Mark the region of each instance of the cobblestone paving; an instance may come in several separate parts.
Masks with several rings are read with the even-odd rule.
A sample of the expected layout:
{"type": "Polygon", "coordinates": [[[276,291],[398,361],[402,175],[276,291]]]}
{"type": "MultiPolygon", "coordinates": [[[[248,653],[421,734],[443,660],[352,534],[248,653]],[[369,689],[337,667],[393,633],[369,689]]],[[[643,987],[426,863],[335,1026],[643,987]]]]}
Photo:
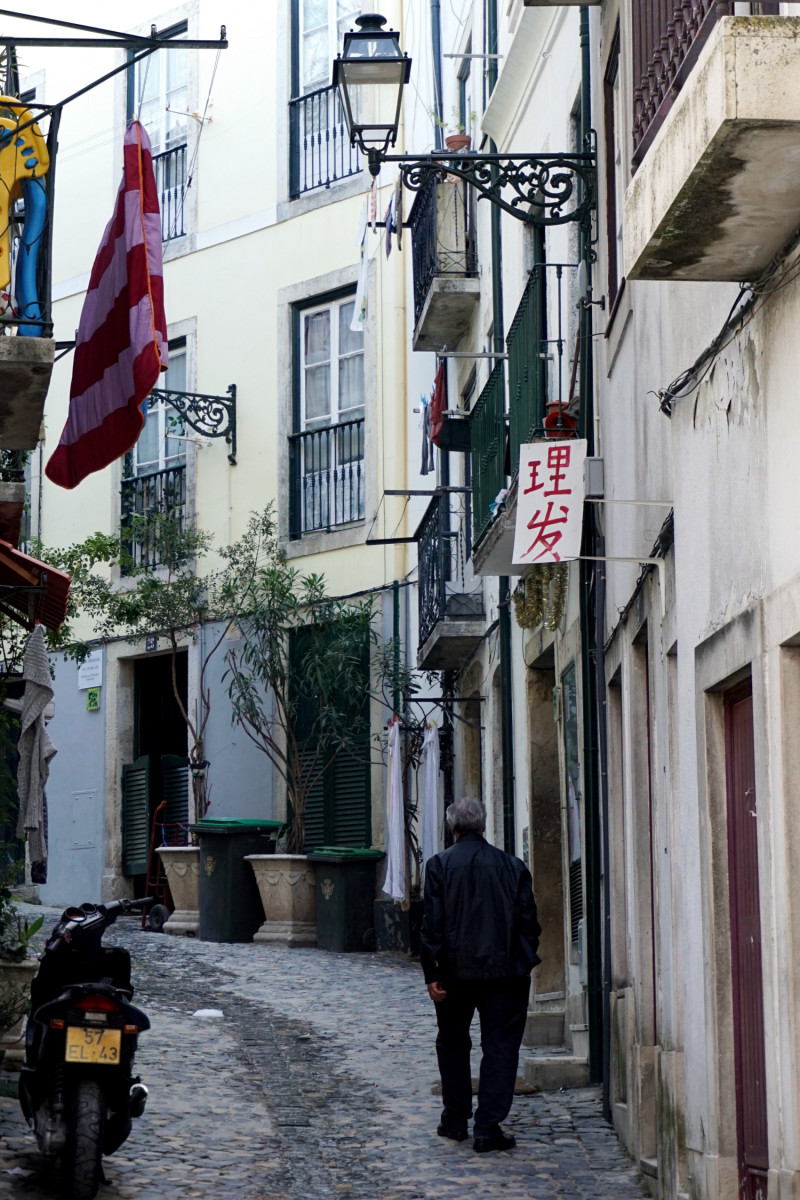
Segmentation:
{"type": "MultiPolygon", "coordinates": [[[[240,1200],[463,1200],[642,1200],[636,1175],[601,1114],[598,1089],[518,1096],[504,1128],[518,1137],[514,1152],[475,1156],[470,1141],[458,1145],[436,1136],[440,1105],[434,1049],[435,1021],[418,966],[397,955],[352,955],[251,945],[226,945],[141,933],[131,921],[118,923],[108,937],[131,949],[138,1001],[151,1017],[152,1030],[141,1036],[137,1067],[151,1091],[146,1112],[119,1153],[104,1161],[108,1184],[100,1189],[101,1200],[232,1197],[240,1200]],[[223,1010],[223,1020],[192,1016],[201,1007],[223,1010]]],[[[57,1179],[44,1163],[13,1099],[0,1098],[0,1197],[57,1200],[57,1179]]]]}

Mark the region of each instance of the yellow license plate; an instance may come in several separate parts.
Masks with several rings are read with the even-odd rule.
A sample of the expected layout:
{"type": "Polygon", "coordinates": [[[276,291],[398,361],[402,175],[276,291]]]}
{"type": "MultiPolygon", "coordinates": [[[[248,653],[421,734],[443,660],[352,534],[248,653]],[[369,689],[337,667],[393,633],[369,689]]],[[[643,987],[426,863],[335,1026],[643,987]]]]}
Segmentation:
{"type": "Polygon", "coordinates": [[[84,1027],[67,1027],[65,1061],[72,1063],[90,1063],[102,1065],[116,1065],[120,1062],[121,1031],[117,1029],[99,1029],[84,1027]]]}

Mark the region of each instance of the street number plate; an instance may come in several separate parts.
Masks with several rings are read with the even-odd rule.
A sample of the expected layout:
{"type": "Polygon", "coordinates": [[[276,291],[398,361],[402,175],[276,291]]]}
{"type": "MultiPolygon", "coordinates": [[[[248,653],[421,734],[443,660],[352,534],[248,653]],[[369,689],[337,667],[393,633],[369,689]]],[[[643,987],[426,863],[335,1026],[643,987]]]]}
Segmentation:
{"type": "Polygon", "coordinates": [[[116,1065],[120,1062],[121,1030],[108,1030],[80,1027],[68,1027],[66,1040],[65,1061],[73,1063],[92,1063],[102,1065],[116,1065]]]}

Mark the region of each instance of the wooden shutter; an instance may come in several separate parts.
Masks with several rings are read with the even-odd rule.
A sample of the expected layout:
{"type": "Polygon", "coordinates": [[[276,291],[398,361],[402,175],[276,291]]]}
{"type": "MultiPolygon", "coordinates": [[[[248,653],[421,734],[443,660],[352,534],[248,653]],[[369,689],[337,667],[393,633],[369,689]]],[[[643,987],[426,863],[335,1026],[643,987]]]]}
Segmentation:
{"type": "MultiPolygon", "coordinates": [[[[369,786],[369,763],[346,755],[339,755],[330,771],[332,788],[332,810],[334,831],[333,844],[354,847],[369,847],[371,843],[371,812],[369,786]]],[[[365,744],[363,756],[366,760],[369,747],[365,744]]]]}
{"type": "Polygon", "coordinates": [[[180,844],[188,840],[185,833],[189,818],[188,788],[189,776],[189,768],[186,758],[175,755],[163,755],[161,759],[161,801],[166,800],[166,807],[162,814],[162,820],[167,825],[180,825],[184,829],[167,829],[167,836],[169,844],[180,844]]]}
{"type": "MultiPolygon", "coordinates": [[[[321,778],[317,779],[308,796],[305,817],[305,849],[310,851],[330,841],[326,836],[326,816],[325,787],[326,773],[321,778]]],[[[300,754],[303,761],[310,761],[314,752],[310,750],[302,750],[300,754]]]]}
{"type": "Polygon", "coordinates": [[[124,764],[122,770],[122,873],[129,876],[147,873],[150,839],[150,791],[151,759],[148,755],[137,758],[133,764],[124,764]]]}

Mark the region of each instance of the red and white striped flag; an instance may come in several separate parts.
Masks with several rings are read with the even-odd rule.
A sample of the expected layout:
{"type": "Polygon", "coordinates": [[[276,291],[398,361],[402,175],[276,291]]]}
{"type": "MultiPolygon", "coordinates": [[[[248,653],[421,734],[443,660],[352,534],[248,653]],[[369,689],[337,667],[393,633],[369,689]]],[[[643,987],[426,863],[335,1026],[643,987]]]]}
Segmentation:
{"type": "Polygon", "coordinates": [[[146,420],[141,406],[167,365],[167,335],[164,309],[160,211],[148,136],[144,127],[134,120],[127,128],[124,140],[124,170],[113,217],[107,226],[93,267],[77,333],[68,417],[58,445],[45,467],[48,478],[63,487],[72,489],[89,474],[103,468],[133,448],[146,420]]]}

